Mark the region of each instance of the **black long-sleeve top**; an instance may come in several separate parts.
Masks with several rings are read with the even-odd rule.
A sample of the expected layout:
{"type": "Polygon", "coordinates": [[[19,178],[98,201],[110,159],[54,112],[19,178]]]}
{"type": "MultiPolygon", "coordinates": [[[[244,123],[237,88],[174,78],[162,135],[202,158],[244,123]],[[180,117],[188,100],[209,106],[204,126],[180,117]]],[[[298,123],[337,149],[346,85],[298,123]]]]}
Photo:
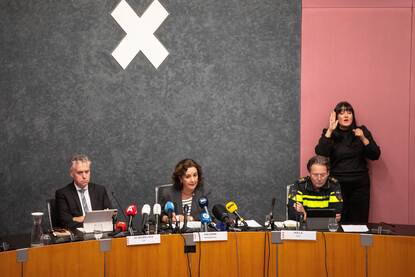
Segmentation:
{"type": "Polygon", "coordinates": [[[331,137],[329,139],[325,136],[327,129],[324,129],[318,144],[315,148],[316,154],[328,157],[330,158],[331,168],[331,174],[336,177],[345,176],[360,176],[368,173],[367,163],[366,159],[377,160],[380,156],[381,150],[374,140],[370,132],[363,124],[360,128],[363,132],[365,137],[369,140],[369,144],[365,146],[358,137],[355,136],[351,128],[348,130],[342,130],[338,128],[333,132],[331,137]]]}

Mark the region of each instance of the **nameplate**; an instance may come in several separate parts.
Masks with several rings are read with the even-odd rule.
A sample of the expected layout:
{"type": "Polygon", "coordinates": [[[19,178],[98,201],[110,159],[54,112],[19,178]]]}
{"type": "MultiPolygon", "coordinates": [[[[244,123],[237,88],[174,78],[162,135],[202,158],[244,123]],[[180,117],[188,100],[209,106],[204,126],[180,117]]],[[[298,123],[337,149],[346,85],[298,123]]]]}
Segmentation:
{"type": "Polygon", "coordinates": [[[284,240],[316,240],[316,231],[309,231],[283,230],[285,231],[281,231],[281,239],[284,240]]]}
{"type": "Polygon", "coordinates": [[[141,245],[156,244],[160,244],[160,235],[158,234],[154,235],[145,235],[131,236],[127,236],[127,246],[136,245],[141,245]]]}
{"type": "Polygon", "coordinates": [[[195,242],[200,241],[227,241],[228,239],[227,232],[201,232],[197,233],[193,233],[193,239],[195,242]]]}

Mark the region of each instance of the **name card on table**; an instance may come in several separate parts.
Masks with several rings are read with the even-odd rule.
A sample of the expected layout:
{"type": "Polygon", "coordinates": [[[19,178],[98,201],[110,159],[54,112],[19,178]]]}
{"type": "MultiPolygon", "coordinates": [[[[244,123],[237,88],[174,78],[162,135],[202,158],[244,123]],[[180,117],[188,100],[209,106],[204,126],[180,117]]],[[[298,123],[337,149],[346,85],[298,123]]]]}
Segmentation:
{"type": "Polygon", "coordinates": [[[227,241],[228,239],[227,232],[201,232],[197,233],[193,233],[193,239],[195,242],[200,241],[227,241]]]}
{"type": "Polygon", "coordinates": [[[367,226],[368,225],[341,225],[342,228],[344,232],[368,232],[369,230],[367,226]]]}
{"type": "Polygon", "coordinates": [[[316,240],[316,231],[309,231],[291,230],[283,230],[285,231],[281,231],[281,239],[284,240],[316,240]]]}
{"type": "Polygon", "coordinates": [[[131,236],[127,236],[127,246],[136,245],[141,245],[156,244],[160,244],[160,234],[157,234],[153,235],[143,235],[131,236]]]}

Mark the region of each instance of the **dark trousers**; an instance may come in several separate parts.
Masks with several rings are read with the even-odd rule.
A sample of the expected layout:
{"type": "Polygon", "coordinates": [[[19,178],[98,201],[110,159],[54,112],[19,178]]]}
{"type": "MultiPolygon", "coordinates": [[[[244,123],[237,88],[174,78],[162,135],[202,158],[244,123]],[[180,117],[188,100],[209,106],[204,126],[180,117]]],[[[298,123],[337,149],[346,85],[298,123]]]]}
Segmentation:
{"type": "Polygon", "coordinates": [[[341,222],[350,223],[368,223],[369,214],[370,192],[370,179],[368,174],[363,174],[362,176],[350,177],[336,177],[340,184],[342,192],[343,202],[343,208],[341,222]]]}

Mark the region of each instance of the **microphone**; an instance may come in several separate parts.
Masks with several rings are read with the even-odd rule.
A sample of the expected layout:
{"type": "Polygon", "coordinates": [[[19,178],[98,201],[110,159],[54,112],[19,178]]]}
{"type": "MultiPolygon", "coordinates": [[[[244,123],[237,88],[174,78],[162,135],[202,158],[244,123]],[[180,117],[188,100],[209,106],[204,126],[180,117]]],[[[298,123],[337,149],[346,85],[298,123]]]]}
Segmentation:
{"type": "Polygon", "coordinates": [[[239,220],[239,221],[243,223],[246,228],[247,226],[247,224],[244,219],[238,212],[238,207],[236,203],[232,201],[231,201],[226,204],[226,208],[228,212],[236,215],[239,220]]]}
{"type": "Polygon", "coordinates": [[[168,200],[165,204],[164,208],[164,212],[168,215],[168,221],[169,227],[172,231],[173,228],[172,223],[172,215],[174,211],[174,206],[173,202],[169,201],[168,200]]]}
{"type": "Polygon", "coordinates": [[[273,230],[275,229],[275,225],[273,215],[273,211],[275,206],[276,198],[274,198],[276,197],[272,198],[271,211],[269,214],[269,225],[272,231],[273,230]]]}
{"type": "Polygon", "coordinates": [[[198,199],[198,203],[201,209],[204,209],[205,212],[209,214],[208,207],[208,201],[207,197],[203,196],[198,199]]]}
{"type": "Polygon", "coordinates": [[[149,225],[148,221],[151,209],[150,205],[146,204],[144,205],[143,205],[141,213],[143,218],[142,222],[142,226],[141,230],[143,234],[149,234],[149,225]]]}
{"type": "Polygon", "coordinates": [[[229,216],[229,215],[224,205],[218,204],[217,204],[213,206],[212,211],[212,212],[216,219],[217,219],[225,224],[226,224],[226,229],[228,229],[234,227],[235,223],[229,216]]]}
{"type": "Polygon", "coordinates": [[[122,213],[124,217],[125,220],[127,220],[127,217],[121,205],[120,206],[120,202],[118,200],[114,191],[111,192],[111,193],[119,209],[122,213]]]}
{"type": "Polygon", "coordinates": [[[116,223],[116,231],[121,232],[125,232],[127,228],[127,226],[125,222],[121,221],[120,221],[116,223]]]}
{"type": "Polygon", "coordinates": [[[155,204],[154,204],[153,208],[153,212],[155,219],[155,232],[153,233],[157,234],[158,232],[159,227],[159,223],[161,212],[161,205],[157,203],[155,204]]]}
{"type": "Polygon", "coordinates": [[[137,213],[137,209],[136,205],[132,204],[133,205],[129,205],[126,210],[126,214],[127,214],[129,218],[128,225],[128,231],[129,231],[131,236],[135,235],[134,234],[133,225],[133,218],[137,213]]]}
{"type": "Polygon", "coordinates": [[[211,218],[209,214],[207,213],[205,212],[207,211],[202,211],[200,214],[200,220],[203,225],[203,232],[208,232],[208,226],[211,222],[211,218]]]}
{"type": "Polygon", "coordinates": [[[127,235],[128,233],[126,232],[127,228],[127,224],[123,221],[120,221],[115,224],[115,229],[112,235],[113,238],[123,237],[127,235]]]}

